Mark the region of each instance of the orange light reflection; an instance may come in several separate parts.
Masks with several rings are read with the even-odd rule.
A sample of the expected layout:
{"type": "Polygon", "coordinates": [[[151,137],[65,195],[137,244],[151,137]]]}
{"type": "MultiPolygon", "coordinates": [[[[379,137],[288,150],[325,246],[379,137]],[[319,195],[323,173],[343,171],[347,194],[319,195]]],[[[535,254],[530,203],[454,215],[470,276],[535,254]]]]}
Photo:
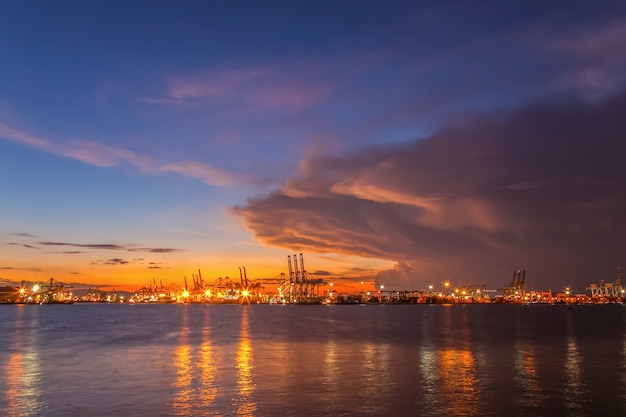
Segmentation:
{"type": "MultiPolygon", "coordinates": [[[[444,328],[448,329],[444,342],[444,346],[449,346],[438,351],[438,372],[442,379],[441,394],[440,398],[443,398],[442,408],[447,411],[446,415],[464,416],[469,415],[479,415],[479,392],[477,388],[476,363],[470,344],[469,326],[466,313],[460,317],[453,317],[453,313],[458,311],[447,307],[444,319],[444,328]],[[461,319],[462,323],[453,323],[453,321],[461,319]]],[[[464,314],[467,310],[461,310],[464,314]]]]}
{"type": "Polygon", "coordinates": [[[15,324],[16,329],[12,335],[4,335],[12,338],[12,348],[16,353],[11,354],[5,364],[5,380],[7,388],[4,394],[7,406],[0,406],[0,414],[7,417],[35,415],[40,415],[42,406],[39,400],[40,370],[39,363],[40,359],[36,350],[37,338],[36,330],[38,325],[37,314],[29,319],[28,329],[23,328],[24,320],[23,315],[25,309],[20,306],[15,324]]]}
{"type": "Polygon", "coordinates": [[[210,335],[209,324],[205,323],[203,327],[202,336],[202,344],[200,347],[200,371],[202,384],[201,386],[200,397],[203,407],[207,408],[216,400],[218,389],[216,382],[216,371],[215,355],[213,347],[211,344],[210,335]]]}
{"type": "Polygon", "coordinates": [[[174,415],[186,416],[191,415],[192,410],[191,397],[192,391],[191,387],[192,379],[192,370],[190,348],[188,341],[189,330],[188,323],[188,310],[186,307],[183,312],[180,337],[178,346],[175,353],[176,379],[173,385],[176,389],[176,393],[173,400],[172,406],[174,415]]]}
{"type": "Polygon", "coordinates": [[[248,323],[248,311],[249,307],[243,306],[242,311],[240,334],[240,338],[237,353],[237,384],[239,397],[237,401],[238,410],[237,414],[241,416],[254,416],[257,408],[256,402],[254,400],[255,385],[254,376],[253,352],[249,336],[248,323]]]}

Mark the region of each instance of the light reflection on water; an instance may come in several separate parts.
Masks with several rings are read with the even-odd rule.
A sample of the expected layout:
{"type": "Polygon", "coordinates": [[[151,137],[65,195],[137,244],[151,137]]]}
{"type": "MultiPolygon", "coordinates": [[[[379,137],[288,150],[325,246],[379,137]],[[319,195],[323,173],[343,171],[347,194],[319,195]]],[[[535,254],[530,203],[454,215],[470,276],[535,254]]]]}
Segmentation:
{"type": "Polygon", "coordinates": [[[563,390],[564,392],[564,404],[571,416],[581,416],[586,414],[583,406],[586,399],[586,389],[582,373],[582,360],[574,332],[573,316],[567,315],[566,324],[567,333],[565,342],[566,348],[566,353],[564,363],[564,377],[565,381],[563,390]]]}
{"type": "Polygon", "coordinates": [[[28,313],[26,306],[17,306],[13,333],[1,336],[10,340],[11,345],[9,357],[4,363],[5,375],[5,387],[4,394],[6,401],[6,407],[0,407],[0,414],[8,417],[38,415],[42,409],[39,397],[40,375],[40,362],[39,353],[36,347],[38,343],[37,337],[38,333],[38,315],[35,314],[27,318],[23,317],[28,313]]]}
{"type": "Polygon", "coordinates": [[[524,333],[520,325],[515,328],[516,333],[515,344],[515,384],[517,392],[517,396],[514,396],[515,400],[521,407],[530,409],[536,411],[540,406],[545,397],[542,391],[537,366],[537,356],[536,348],[533,344],[529,342],[529,335],[524,333]]]}
{"type": "Polygon", "coordinates": [[[454,306],[449,306],[445,311],[443,326],[450,331],[444,332],[443,345],[438,352],[438,369],[442,379],[442,404],[446,414],[458,416],[477,415],[479,402],[479,394],[476,388],[477,382],[474,356],[473,356],[467,319],[467,308],[462,309],[463,314],[458,322],[454,322],[452,313],[454,306]]]}
{"type": "Polygon", "coordinates": [[[386,416],[415,415],[432,416],[571,415],[625,415],[626,407],[626,306],[616,306],[608,316],[602,307],[586,307],[573,311],[558,307],[478,306],[231,306],[173,305],[151,306],[78,305],[74,306],[8,306],[0,308],[0,407],[0,416],[161,416],[176,415],[263,416],[269,415],[386,416]]]}
{"type": "Polygon", "coordinates": [[[174,353],[176,372],[176,378],[173,384],[175,394],[172,406],[172,414],[181,416],[190,415],[192,410],[192,399],[193,391],[191,386],[194,370],[192,364],[189,341],[188,313],[188,309],[184,308],[181,316],[180,333],[178,344],[174,353]]]}
{"type": "Polygon", "coordinates": [[[200,383],[200,397],[202,408],[206,410],[210,409],[217,396],[218,391],[217,374],[217,369],[214,350],[211,343],[211,337],[209,321],[209,317],[207,313],[203,316],[202,329],[202,343],[200,346],[200,383]]]}
{"type": "Polygon", "coordinates": [[[621,350],[619,372],[620,381],[619,385],[620,389],[619,394],[620,402],[626,404],[626,318],[625,316],[622,322],[622,328],[621,332],[622,336],[621,343],[621,350]]]}
{"type": "Polygon", "coordinates": [[[244,307],[241,314],[240,335],[237,353],[237,376],[238,398],[236,402],[238,406],[237,411],[237,415],[248,416],[253,416],[256,410],[256,404],[254,400],[255,387],[254,376],[253,352],[251,341],[249,335],[249,320],[248,316],[249,312],[249,307],[244,307]]]}

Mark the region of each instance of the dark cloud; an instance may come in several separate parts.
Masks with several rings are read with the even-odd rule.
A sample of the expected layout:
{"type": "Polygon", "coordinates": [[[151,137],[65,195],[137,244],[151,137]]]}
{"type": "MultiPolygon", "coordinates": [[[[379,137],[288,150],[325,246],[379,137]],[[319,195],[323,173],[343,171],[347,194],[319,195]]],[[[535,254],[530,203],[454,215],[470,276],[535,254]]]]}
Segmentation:
{"type": "Polygon", "coordinates": [[[119,258],[113,258],[103,262],[103,263],[107,265],[122,265],[130,263],[126,260],[119,258]]]}
{"type": "Polygon", "coordinates": [[[14,242],[9,242],[6,244],[14,246],[22,246],[26,248],[33,249],[41,249],[37,247],[31,245],[18,243],[14,242]]]}
{"type": "Polygon", "coordinates": [[[36,237],[36,236],[29,233],[22,232],[20,233],[9,233],[10,236],[14,236],[23,237],[33,238],[36,237]]]}
{"type": "Polygon", "coordinates": [[[469,115],[426,139],[403,145],[369,148],[358,153],[335,157],[317,157],[302,162],[300,177],[289,179],[280,190],[270,195],[250,199],[245,206],[235,208],[258,240],[268,245],[311,252],[329,252],[396,261],[397,267],[377,277],[382,282],[417,286],[449,279],[462,283],[486,283],[493,286],[503,285],[510,281],[510,270],[521,267],[528,269],[527,282],[539,288],[573,286],[581,290],[590,282],[613,278],[616,267],[625,262],[622,241],[626,229],[626,166],[622,161],[626,153],[626,95],[618,95],[601,102],[539,102],[515,112],[469,115]]]}
{"type": "Polygon", "coordinates": [[[149,266],[148,269],[163,269],[162,267],[158,266],[149,266]]]}
{"type": "MultiPolygon", "coordinates": [[[[42,242],[36,242],[40,245],[47,246],[68,246],[72,247],[92,249],[111,250],[120,250],[132,252],[166,253],[170,253],[179,251],[179,249],[169,248],[136,248],[130,247],[126,245],[110,244],[84,244],[65,242],[59,242],[46,241],[42,242]]],[[[65,253],[82,253],[80,252],[62,252],[65,253]]]]}
{"type": "Polygon", "coordinates": [[[132,249],[129,249],[129,251],[136,252],[136,251],[154,253],[171,253],[179,251],[179,249],[167,248],[136,248],[132,249]]]}
{"type": "Polygon", "coordinates": [[[0,270],[9,270],[24,271],[37,272],[41,272],[41,269],[37,268],[30,268],[12,267],[4,267],[0,266],[0,270]]]}
{"type": "Polygon", "coordinates": [[[124,250],[127,248],[124,246],[113,244],[81,244],[62,242],[38,242],[38,244],[46,246],[70,246],[75,247],[95,249],[116,250],[124,250]]]}

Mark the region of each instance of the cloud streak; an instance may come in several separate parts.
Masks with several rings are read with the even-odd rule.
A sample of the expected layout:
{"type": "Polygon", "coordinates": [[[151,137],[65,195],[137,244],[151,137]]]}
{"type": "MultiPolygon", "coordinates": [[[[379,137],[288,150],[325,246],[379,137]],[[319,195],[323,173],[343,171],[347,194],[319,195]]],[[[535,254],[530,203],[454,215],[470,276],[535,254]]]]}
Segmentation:
{"type": "Polygon", "coordinates": [[[152,104],[188,104],[193,101],[213,102],[225,107],[244,107],[246,112],[252,109],[263,110],[284,108],[295,109],[301,109],[312,106],[320,101],[329,90],[328,82],[317,81],[314,76],[311,63],[299,62],[276,66],[212,69],[197,73],[184,76],[177,76],[169,78],[167,82],[167,97],[156,99],[147,99],[143,101],[152,104]]]}
{"type": "MultiPolygon", "coordinates": [[[[62,242],[43,241],[37,243],[43,246],[66,246],[90,249],[99,250],[113,250],[133,252],[163,253],[171,253],[179,251],[181,249],[169,248],[139,248],[128,245],[110,244],[85,244],[62,242]]],[[[77,251],[71,251],[63,253],[82,253],[77,251]]],[[[142,260],[141,258],[136,260],[142,260]]]]}
{"type": "MultiPolygon", "coordinates": [[[[176,173],[183,176],[200,179],[208,185],[221,186],[243,182],[244,178],[240,175],[223,170],[198,161],[159,161],[149,156],[141,155],[127,149],[109,146],[98,142],[86,140],[71,140],[61,143],[54,142],[44,138],[40,138],[14,128],[0,122],[0,138],[1,138],[49,152],[49,153],[80,161],[101,168],[121,167],[124,163],[134,167],[144,174],[151,174],[176,173]]],[[[28,237],[27,234],[21,236],[28,237]]]]}
{"type": "Polygon", "coordinates": [[[266,245],[313,252],[330,252],[396,261],[399,267],[380,276],[379,280],[403,282],[430,282],[452,277],[465,282],[489,282],[493,285],[506,285],[510,270],[522,266],[531,271],[529,278],[542,288],[574,279],[587,283],[600,268],[615,268],[624,257],[619,251],[622,236],[626,233],[626,221],[621,213],[626,209],[626,168],[621,159],[625,152],[626,123],[622,117],[626,112],[626,95],[618,95],[600,103],[536,103],[509,114],[496,113],[475,115],[443,129],[426,139],[403,145],[380,146],[338,157],[317,156],[302,162],[300,175],[287,181],[281,189],[269,195],[250,199],[246,204],[235,209],[259,241],[266,245]]]}

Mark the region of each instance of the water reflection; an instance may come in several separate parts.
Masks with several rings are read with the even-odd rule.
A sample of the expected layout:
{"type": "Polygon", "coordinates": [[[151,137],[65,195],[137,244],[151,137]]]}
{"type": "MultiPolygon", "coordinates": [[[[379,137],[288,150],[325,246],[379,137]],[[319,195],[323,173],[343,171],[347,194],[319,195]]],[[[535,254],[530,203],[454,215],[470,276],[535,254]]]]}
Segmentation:
{"type": "Polygon", "coordinates": [[[253,351],[249,335],[248,322],[248,306],[244,306],[241,310],[242,311],[239,343],[237,353],[237,384],[239,397],[237,414],[244,416],[253,416],[257,407],[254,397],[255,388],[254,377],[253,351]]]}
{"type": "Polygon", "coordinates": [[[422,320],[422,335],[421,339],[422,343],[419,355],[419,368],[421,376],[424,400],[424,409],[428,415],[433,414],[436,409],[437,397],[437,385],[439,381],[438,375],[436,351],[432,341],[433,323],[431,320],[422,320]]]}
{"type": "MultiPolygon", "coordinates": [[[[382,402],[389,398],[390,394],[395,388],[395,383],[394,376],[390,370],[391,364],[391,355],[389,343],[376,343],[368,342],[362,347],[355,347],[354,349],[362,349],[362,356],[361,367],[355,374],[361,377],[361,384],[362,390],[358,392],[360,400],[358,405],[360,410],[364,413],[370,415],[382,412],[381,408],[388,404],[382,402]]],[[[328,395],[332,397],[337,406],[341,406],[341,398],[346,387],[341,387],[335,375],[333,382],[333,386],[329,387],[328,395]]],[[[331,358],[335,347],[333,342],[331,350],[327,349],[327,358],[331,358]]],[[[341,366],[335,366],[335,374],[337,370],[341,366]]],[[[327,346],[331,348],[330,342],[327,346]]],[[[343,366],[347,366],[344,362],[343,366]]],[[[333,362],[328,361],[329,364],[333,362]]]]}
{"type": "Polygon", "coordinates": [[[521,331],[519,323],[516,328],[515,357],[515,376],[516,392],[515,399],[518,404],[524,407],[533,408],[538,408],[545,397],[542,393],[538,375],[537,356],[536,348],[527,342],[525,336],[521,331]]]}
{"type": "Polygon", "coordinates": [[[566,352],[564,366],[564,373],[565,385],[563,390],[565,407],[573,413],[572,415],[584,415],[583,403],[586,395],[586,387],[582,375],[582,359],[580,355],[576,338],[574,334],[574,327],[572,315],[568,315],[566,325],[567,330],[566,343],[566,352]]]}
{"type": "Polygon", "coordinates": [[[340,401],[340,392],[338,380],[339,367],[337,355],[337,344],[333,339],[329,339],[324,350],[323,367],[323,379],[322,379],[324,390],[324,400],[327,404],[327,410],[335,410],[339,406],[338,402],[340,401]]]}
{"type": "Polygon", "coordinates": [[[441,377],[440,398],[443,407],[447,415],[478,415],[479,391],[477,387],[476,366],[471,344],[466,308],[462,308],[459,322],[454,323],[453,309],[458,307],[448,307],[443,315],[444,337],[442,343],[442,347],[438,352],[438,370],[441,377]]]}
{"type": "Polygon", "coordinates": [[[623,328],[621,333],[622,335],[621,343],[622,343],[620,355],[621,356],[620,365],[620,373],[619,396],[621,404],[626,404],[626,309],[622,315],[622,324],[623,328]]]}
{"type": "Polygon", "coordinates": [[[376,380],[378,372],[377,368],[378,363],[375,345],[371,342],[367,342],[362,349],[362,362],[361,367],[364,380],[364,388],[362,393],[360,393],[361,401],[366,409],[368,409],[374,405],[369,403],[373,399],[377,397],[377,389],[376,380]]]}
{"type": "Polygon", "coordinates": [[[191,400],[192,388],[192,367],[189,341],[188,308],[183,307],[179,340],[179,344],[176,350],[175,355],[176,379],[174,383],[175,393],[172,406],[174,415],[190,415],[192,408],[191,400]]]}
{"type": "Polygon", "coordinates": [[[37,348],[38,342],[37,331],[38,327],[38,309],[27,321],[23,318],[27,308],[19,305],[12,333],[7,336],[11,339],[11,351],[16,352],[9,355],[8,359],[5,365],[5,384],[6,388],[4,394],[7,406],[0,408],[2,415],[10,417],[17,416],[40,415],[42,406],[39,396],[41,380],[40,360],[37,348]]]}
{"type": "Polygon", "coordinates": [[[205,322],[203,323],[202,336],[202,343],[200,347],[200,378],[201,382],[200,391],[200,399],[202,407],[209,408],[215,400],[217,396],[218,388],[216,382],[216,375],[217,371],[216,367],[215,354],[211,341],[210,334],[210,326],[208,320],[208,314],[205,314],[205,322]]]}

